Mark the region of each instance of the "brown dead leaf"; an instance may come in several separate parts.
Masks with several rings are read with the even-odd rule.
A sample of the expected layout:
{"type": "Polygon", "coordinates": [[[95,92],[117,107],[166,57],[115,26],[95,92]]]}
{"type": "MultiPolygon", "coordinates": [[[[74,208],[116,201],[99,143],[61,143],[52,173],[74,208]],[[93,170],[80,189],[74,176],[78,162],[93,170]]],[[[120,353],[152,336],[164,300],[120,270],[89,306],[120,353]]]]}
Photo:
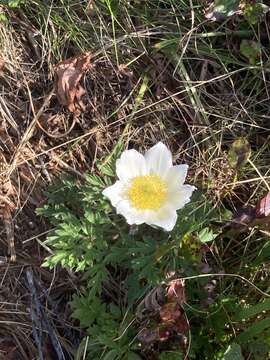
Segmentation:
{"type": "Polygon", "coordinates": [[[0,56],[0,72],[4,70],[5,66],[5,62],[0,56]]]}
{"type": "Polygon", "coordinates": [[[69,111],[77,115],[79,115],[85,108],[81,98],[85,93],[85,89],[81,86],[80,81],[85,71],[90,68],[91,55],[88,51],[87,53],[65,60],[59,63],[55,66],[56,76],[56,92],[59,102],[63,105],[68,107],[69,111]]]}
{"type": "Polygon", "coordinates": [[[132,78],[134,74],[133,73],[128,67],[126,64],[119,64],[118,69],[121,77],[121,75],[123,75],[131,79],[132,78]]]}
{"type": "MultiPolygon", "coordinates": [[[[14,226],[12,217],[12,213],[15,209],[15,207],[14,202],[10,200],[8,195],[6,194],[2,194],[0,191],[0,219],[3,221],[6,233],[6,238],[8,245],[8,251],[10,256],[10,260],[13,262],[16,261],[15,241],[14,238],[14,226]]],[[[1,186],[1,182],[0,180],[0,184],[1,186]]],[[[0,186],[0,190],[1,192],[1,188],[0,186]]]]}
{"type": "Polygon", "coordinates": [[[176,321],[181,315],[181,309],[177,303],[168,303],[164,305],[163,305],[160,311],[160,317],[163,322],[169,322],[176,321]]]}
{"type": "Polygon", "coordinates": [[[92,16],[94,15],[94,0],[89,0],[87,5],[86,10],[87,15],[91,17],[92,16]]]}
{"type": "Polygon", "coordinates": [[[146,350],[152,348],[155,343],[163,343],[169,341],[175,341],[175,334],[177,337],[178,345],[185,356],[185,360],[189,360],[188,351],[188,340],[189,328],[190,330],[188,319],[181,305],[186,301],[184,280],[181,279],[171,280],[168,284],[156,287],[149,293],[140,305],[140,311],[136,311],[141,315],[137,316],[138,320],[144,324],[137,337],[142,346],[142,350],[146,350]]]}
{"type": "Polygon", "coordinates": [[[14,227],[11,210],[10,209],[7,205],[4,210],[3,217],[6,232],[6,236],[8,243],[8,251],[10,256],[10,260],[13,262],[17,261],[16,260],[15,242],[14,239],[14,227]]]}

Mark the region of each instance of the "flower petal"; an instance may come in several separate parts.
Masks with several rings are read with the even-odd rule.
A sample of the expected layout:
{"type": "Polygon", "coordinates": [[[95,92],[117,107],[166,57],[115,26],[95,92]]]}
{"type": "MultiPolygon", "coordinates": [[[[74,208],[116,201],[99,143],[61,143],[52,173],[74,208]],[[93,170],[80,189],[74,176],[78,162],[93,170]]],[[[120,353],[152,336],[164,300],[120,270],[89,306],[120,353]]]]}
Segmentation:
{"type": "Polygon", "coordinates": [[[116,162],[116,171],[118,178],[122,181],[128,181],[133,178],[137,176],[145,175],[146,173],[146,166],[144,156],[135,150],[133,149],[131,150],[127,150],[123,152],[121,156],[116,162]]]}
{"type": "Polygon", "coordinates": [[[178,165],[171,167],[168,171],[166,176],[166,180],[170,187],[173,187],[178,188],[182,185],[183,185],[186,178],[188,169],[188,165],[184,164],[180,165],[178,165]]]}
{"type": "Polygon", "coordinates": [[[171,231],[174,227],[176,223],[177,219],[177,215],[176,211],[171,209],[167,209],[166,211],[162,211],[157,213],[151,220],[151,223],[147,223],[150,225],[155,225],[161,227],[167,231],[171,231]]]}
{"type": "Polygon", "coordinates": [[[145,157],[147,169],[148,173],[153,173],[159,175],[163,177],[166,176],[167,173],[170,167],[172,167],[172,155],[169,149],[163,143],[159,142],[145,153],[145,157]]]}
{"type": "Polygon", "coordinates": [[[121,182],[119,181],[115,181],[117,182],[113,185],[108,187],[102,191],[102,194],[108,198],[111,202],[111,204],[115,207],[122,199],[123,190],[123,186],[121,182]]]}
{"type": "Polygon", "coordinates": [[[190,199],[194,190],[196,190],[196,187],[186,184],[180,187],[180,188],[175,190],[171,190],[168,195],[168,205],[173,207],[176,210],[183,208],[189,201],[190,203],[190,199]]]}
{"type": "Polygon", "coordinates": [[[116,207],[117,213],[123,215],[129,225],[138,225],[146,222],[147,217],[146,216],[147,211],[139,211],[134,208],[131,206],[129,201],[127,200],[123,200],[118,203],[116,207]]]}

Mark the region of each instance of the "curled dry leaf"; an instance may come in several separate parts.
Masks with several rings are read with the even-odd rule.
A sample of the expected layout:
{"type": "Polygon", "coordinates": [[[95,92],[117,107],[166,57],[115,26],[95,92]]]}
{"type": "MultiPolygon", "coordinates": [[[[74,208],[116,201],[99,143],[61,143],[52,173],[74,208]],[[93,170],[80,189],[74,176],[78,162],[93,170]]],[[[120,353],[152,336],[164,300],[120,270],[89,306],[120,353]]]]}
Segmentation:
{"type": "Polygon", "coordinates": [[[166,297],[167,295],[165,287],[166,286],[160,285],[149,292],[137,307],[136,314],[137,318],[141,321],[143,319],[147,316],[149,317],[153,316],[157,313],[158,313],[162,305],[166,302],[166,297]]]}
{"type": "Polygon", "coordinates": [[[180,336],[179,343],[181,349],[185,354],[187,350],[186,346],[189,329],[189,324],[182,305],[186,300],[184,281],[181,279],[170,280],[168,284],[163,284],[151,290],[139,305],[136,313],[138,322],[143,323],[143,327],[138,335],[138,340],[142,343],[143,348],[147,349],[157,342],[164,342],[174,338],[175,335],[180,336]]]}
{"type": "Polygon", "coordinates": [[[181,306],[177,302],[168,303],[163,305],[160,311],[160,317],[161,321],[159,327],[159,341],[167,341],[174,334],[180,335],[180,346],[183,353],[187,353],[187,338],[190,328],[189,323],[184,311],[181,306]]]}
{"type": "Polygon", "coordinates": [[[167,304],[163,305],[159,313],[162,323],[171,324],[171,330],[179,334],[186,335],[189,330],[189,325],[186,317],[184,311],[181,306],[186,301],[185,288],[184,280],[180,279],[170,281],[169,285],[167,289],[167,304]]]}
{"type": "Polygon", "coordinates": [[[181,306],[186,300],[184,281],[181,279],[177,279],[175,280],[171,280],[167,285],[163,284],[158,286],[150,291],[140,303],[137,308],[136,315],[139,321],[141,321],[146,318],[152,318],[156,316],[156,314],[160,314],[161,309],[166,309],[166,305],[174,307],[176,304],[181,306]]]}
{"type": "Polygon", "coordinates": [[[56,93],[59,101],[61,105],[67,106],[71,113],[78,115],[85,107],[80,97],[85,94],[85,89],[81,86],[80,82],[82,77],[86,70],[90,69],[91,63],[91,56],[89,52],[66,60],[59,63],[55,66],[56,76],[56,93]]]}
{"type": "Polygon", "coordinates": [[[182,279],[177,279],[171,281],[167,290],[167,294],[168,302],[175,302],[181,305],[186,301],[185,291],[184,282],[182,279]]]}
{"type": "Polygon", "coordinates": [[[244,206],[241,208],[239,208],[230,222],[227,226],[228,230],[227,234],[233,233],[245,232],[248,228],[253,226],[260,225],[265,228],[269,229],[270,225],[270,191],[266,195],[257,202],[256,206],[250,205],[244,206]]]}
{"type": "Polygon", "coordinates": [[[245,230],[248,225],[249,227],[256,217],[255,209],[254,206],[248,205],[238,209],[237,210],[231,222],[231,227],[234,229],[241,230],[245,230]]]}
{"type": "Polygon", "coordinates": [[[88,0],[88,5],[87,3],[86,11],[87,15],[91,17],[92,16],[94,15],[94,0],[88,0]]]}

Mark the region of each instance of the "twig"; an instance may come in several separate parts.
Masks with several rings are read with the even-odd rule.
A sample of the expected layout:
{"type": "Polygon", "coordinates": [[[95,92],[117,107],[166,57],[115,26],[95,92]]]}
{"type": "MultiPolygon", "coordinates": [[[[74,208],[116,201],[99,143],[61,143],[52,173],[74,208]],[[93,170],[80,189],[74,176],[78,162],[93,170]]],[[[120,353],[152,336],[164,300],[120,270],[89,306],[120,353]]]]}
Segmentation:
{"type": "Polygon", "coordinates": [[[34,283],[32,270],[31,269],[27,269],[26,273],[30,292],[31,292],[31,319],[33,323],[33,334],[38,350],[39,356],[39,360],[44,360],[42,349],[42,323],[41,325],[42,318],[41,305],[38,299],[35,286],[34,283]]]}
{"type": "Polygon", "coordinates": [[[65,358],[60,344],[58,338],[57,338],[50,322],[47,316],[43,306],[40,302],[37,293],[33,276],[33,273],[31,267],[26,271],[28,283],[31,294],[32,303],[31,310],[31,316],[33,323],[33,329],[34,337],[38,347],[39,355],[39,360],[45,360],[42,351],[42,332],[44,327],[48,334],[55,351],[59,360],[64,360],[65,358]],[[36,326],[40,331],[37,335],[36,326]]]}

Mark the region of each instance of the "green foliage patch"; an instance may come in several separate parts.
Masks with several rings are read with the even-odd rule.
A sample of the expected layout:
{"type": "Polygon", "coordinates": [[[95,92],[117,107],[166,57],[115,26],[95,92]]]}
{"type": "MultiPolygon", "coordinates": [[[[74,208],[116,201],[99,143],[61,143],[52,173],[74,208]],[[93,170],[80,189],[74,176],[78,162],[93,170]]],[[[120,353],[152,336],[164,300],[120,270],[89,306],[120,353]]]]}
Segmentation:
{"type": "MultiPolygon", "coordinates": [[[[74,295],[71,304],[74,318],[80,321],[81,326],[86,329],[86,335],[77,353],[77,359],[87,349],[87,359],[144,359],[146,349],[142,349],[137,337],[145,321],[150,322],[151,318],[138,319],[136,315],[137,306],[150,290],[165,282],[169,274],[173,274],[173,278],[192,277],[186,284],[187,303],[184,307],[187,316],[190,320],[190,344],[189,355],[191,359],[230,359],[235,352],[240,360],[242,351],[247,351],[251,339],[256,344],[270,328],[269,319],[264,318],[254,324],[251,319],[269,310],[269,300],[257,304],[244,306],[237,297],[227,293],[226,289],[229,284],[225,278],[211,283],[211,277],[200,277],[201,272],[200,267],[204,262],[204,246],[215,243],[215,239],[220,235],[220,226],[228,216],[227,212],[216,208],[198,191],[190,204],[180,211],[175,229],[170,233],[145,226],[129,227],[122,217],[118,216],[101,193],[104,188],[112,183],[114,171],[114,159],[118,152],[99,165],[99,175],[86,175],[84,184],[80,184],[74,179],[66,177],[52,187],[47,194],[49,202],[37,213],[48,218],[55,228],[44,243],[53,251],[43,264],[51,268],[60,265],[82,274],[83,284],[80,295],[74,295]],[[242,331],[236,336],[232,331],[236,326],[242,331]],[[211,304],[205,305],[210,296],[211,304]],[[215,288],[211,293],[211,286],[215,288]]],[[[174,359],[185,355],[181,350],[174,351],[175,340],[159,349],[150,350],[155,354],[159,353],[161,359],[174,359]]],[[[264,340],[262,344],[267,353],[269,349],[267,344],[264,340]]],[[[213,266],[219,265],[212,260],[213,266]]]]}

